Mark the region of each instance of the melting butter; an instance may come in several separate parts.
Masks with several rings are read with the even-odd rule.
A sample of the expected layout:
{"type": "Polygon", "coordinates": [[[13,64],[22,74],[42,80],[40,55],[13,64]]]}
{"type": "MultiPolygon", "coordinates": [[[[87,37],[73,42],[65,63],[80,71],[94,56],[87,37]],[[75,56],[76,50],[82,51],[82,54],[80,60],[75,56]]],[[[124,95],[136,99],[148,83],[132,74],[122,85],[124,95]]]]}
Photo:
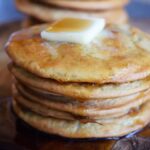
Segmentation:
{"type": "Polygon", "coordinates": [[[95,39],[95,37],[99,35],[102,30],[104,29],[105,25],[105,20],[101,18],[65,18],[56,22],[49,27],[43,31],[41,33],[41,37],[46,40],[50,41],[61,42],[66,42],[82,44],[88,44],[95,39]]]}

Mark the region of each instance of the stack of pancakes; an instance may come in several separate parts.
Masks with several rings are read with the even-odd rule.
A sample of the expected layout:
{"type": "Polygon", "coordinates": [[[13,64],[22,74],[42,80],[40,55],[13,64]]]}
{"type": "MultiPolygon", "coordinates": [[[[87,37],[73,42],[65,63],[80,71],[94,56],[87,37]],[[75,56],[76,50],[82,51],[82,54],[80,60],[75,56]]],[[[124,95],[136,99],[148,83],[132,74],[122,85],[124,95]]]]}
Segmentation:
{"type": "Polygon", "coordinates": [[[50,22],[66,17],[93,17],[101,17],[106,18],[107,22],[116,23],[123,23],[127,22],[128,18],[128,17],[124,9],[124,7],[128,2],[130,0],[16,0],[16,7],[22,12],[28,15],[30,17],[25,21],[24,26],[29,26],[38,23],[46,22],[50,22]]]}
{"type": "Polygon", "coordinates": [[[12,59],[13,63],[8,66],[15,79],[13,87],[13,109],[19,117],[32,126],[40,130],[50,134],[56,134],[71,138],[114,137],[123,136],[146,126],[150,121],[150,37],[139,30],[126,25],[108,25],[97,38],[87,45],[76,44],[63,42],[52,42],[44,40],[40,36],[40,32],[50,25],[42,25],[20,31],[12,35],[6,47],[7,52],[12,59]]]}

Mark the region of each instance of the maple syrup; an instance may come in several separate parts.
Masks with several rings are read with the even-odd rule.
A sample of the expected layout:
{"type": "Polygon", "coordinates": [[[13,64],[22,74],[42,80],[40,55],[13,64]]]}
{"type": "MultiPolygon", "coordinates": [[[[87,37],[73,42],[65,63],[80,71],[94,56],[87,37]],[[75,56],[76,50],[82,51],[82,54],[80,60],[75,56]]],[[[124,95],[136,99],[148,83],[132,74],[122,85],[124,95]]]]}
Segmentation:
{"type": "Polygon", "coordinates": [[[46,30],[49,32],[78,32],[83,31],[90,27],[90,26],[94,23],[90,20],[75,18],[64,18],[64,19],[53,24],[46,30]]]}

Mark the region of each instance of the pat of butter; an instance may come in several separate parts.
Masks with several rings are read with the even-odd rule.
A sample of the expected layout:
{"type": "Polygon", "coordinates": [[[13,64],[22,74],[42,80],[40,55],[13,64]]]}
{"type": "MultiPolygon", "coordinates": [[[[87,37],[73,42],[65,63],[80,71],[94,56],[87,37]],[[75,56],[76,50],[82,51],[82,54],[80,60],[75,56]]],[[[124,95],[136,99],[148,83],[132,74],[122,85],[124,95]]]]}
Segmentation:
{"type": "Polygon", "coordinates": [[[63,19],[58,21],[53,24],[45,30],[41,32],[41,37],[49,41],[63,42],[67,42],[83,44],[87,44],[91,42],[104,28],[105,26],[105,20],[101,18],[102,19],[96,18],[65,18],[63,19]]]}

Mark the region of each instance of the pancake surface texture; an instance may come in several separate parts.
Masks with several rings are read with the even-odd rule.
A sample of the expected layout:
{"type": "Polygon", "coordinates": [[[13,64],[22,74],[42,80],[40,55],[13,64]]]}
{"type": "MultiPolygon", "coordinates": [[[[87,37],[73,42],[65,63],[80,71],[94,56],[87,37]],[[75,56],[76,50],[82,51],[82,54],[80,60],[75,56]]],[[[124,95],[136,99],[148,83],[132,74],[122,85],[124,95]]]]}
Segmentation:
{"type": "Polygon", "coordinates": [[[127,25],[117,26],[119,25],[108,25],[99,35],[93,42],[88,45],[84,45],[69,43],[52,42],[48,42],[44,40],[40,37],[40,32],[45,28],[49,26],[47,25],[43,26],[38,26],[23,30],[14,34],[10,39],[7,45],[7,51],[9,55],[18,66],[20,66],[37,75],[45,78],[49,78],[64,82],[81,82],[100,83],[98,84],[107,83],[119,83],[137,80],[142,79],[150,75],[150,49],[149,51],[150,43],[150,37],[144,33],[138,30],[127,25]]]}

